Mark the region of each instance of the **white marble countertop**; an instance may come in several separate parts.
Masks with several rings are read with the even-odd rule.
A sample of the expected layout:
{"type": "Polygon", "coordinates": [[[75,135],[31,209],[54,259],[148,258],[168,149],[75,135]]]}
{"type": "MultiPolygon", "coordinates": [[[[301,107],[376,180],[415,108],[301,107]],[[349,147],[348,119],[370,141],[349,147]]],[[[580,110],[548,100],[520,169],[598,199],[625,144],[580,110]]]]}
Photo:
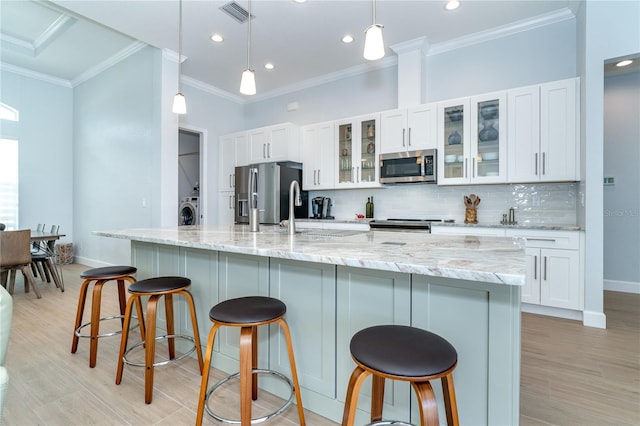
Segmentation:
{"type": "Polygon", "coordinates": [[[500,237],[478,237],[380,231],[345,231],[308,229],[290,237],[283,227],[261,225],[259,233],[250,232],[247,225],[204,225],[165,228],[133,229],[94,232],[95,235],[161,244],[323,263],[433,276],[437,276],[510,285],[524,285],[525,272],[524,239],[500,237]]]}
{"type": "Polygon", "coordinates": [[[477,227],[490,228],[513,229],[549,230],[552,231],[577,231],[584,230],[580,227],[575,225],[563,225],[541,224],[518,224],[512,225],[496,223],[489,223],[467,224],[463,222],[457,222],[453,223],[447,222],[433,222],[431,226],[456,227],[477,227]]]}

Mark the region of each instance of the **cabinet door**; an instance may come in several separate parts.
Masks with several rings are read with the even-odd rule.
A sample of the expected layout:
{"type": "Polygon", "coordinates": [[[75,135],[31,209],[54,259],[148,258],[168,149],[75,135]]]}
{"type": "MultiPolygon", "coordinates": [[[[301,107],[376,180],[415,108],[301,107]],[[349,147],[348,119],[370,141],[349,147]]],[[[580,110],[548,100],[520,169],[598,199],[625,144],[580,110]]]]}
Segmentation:
{"type": "Polygon", "coordinates": [[[506,91],[472,97],[470,102],[472,130],[470,134],[470,159],[471,183],[499,183],[506,182],[507,176],[507,165],[506,132],[507,126],[506,91]]]}
{"type": "Polygon", "coordinates": [[[407,132],[406,137],[408,150],[416,150],[433,149],[437,148],[437,104],[432,103],[409,108],[407,114],[407,132]]]}
{"type": "Polygon", "coordinates": [[[267,158],[268,128],[262,128],[260,129],[256,129],[249,131],[248,135],[249,155],[249,163],[255,163],[266,162],[267,158]]]}
{"type": "MultiPolygon", "coordinates": [[[[335,376],[335,266],[331,265],[272,258],[270,262],[270,295],[283,301],[287,306],[286,320],[290,328],[299,380],[302,387],[332,398],[336,397],[335,376]]],[[[270,367],[290,377],[290,366],[286,342],[279,326],[270,325],[270,367]]]]}
{"type": "Polygon", "coordinates": [[[236,153],[235,140],[233,135],[228,135],[220,138],[219,155],[219,174],[218,179],[219,187],[219,191],[232,191],[234,187],[234,170],[236,163],[236,153]]]}
{"type": "Polygon", "coordinates": [[[356,185],[359,187],[371,187],[378,186],[378,174],[377,159],[379,151],[379,137],[378,126],[379,120],[378,116],[368,116],[362,118],[359,122],[359,132],[357,132],[359,139],[359,152],[359,156],[353,158],[353,163],[355,166],[356,185]]]}
{"type": "MultiPolygon", "coordinates": [[[[349,378],[355,366],[351,358],[349,346],[352,336],[362,329],[370,326],[388,324],[410,325],[410,303],[410,274],[397,274],[374,270],[337,266],[337,347],[337,363],[336,367],[337,377],[338,401],[344,401],[349,378]]],[[[385,384],[384,414],[386,418],[408,421],[410,388],[406,382],[402,382],[387,380],[385,384]]],[[[369,377],[362,387],[358,405],[359,409],[355,424],[367,424],[370,418],[363,413],[369,413],[371,397],[371,382],[369,377]]]]}
{"type": "Polygon", "coordinates": [[[469,183],[471,174],[470,167],[470,161],[469,132],[470,128],[469,121],[469,98],[443,102],[438,104],[438,185],[469,183]]]}
{"type": "Polygon", "coordinates": [[[268,161],[275,161],[296,160],[299,158],[288,158],[288,151],[290,135],[292,129],[287,125],[282,126],[275,126],[270,129],[266,152],[268,161]]]}
{"type": "Polygon", "coordinates": [[[540,145],[540,91],[539,86],[531,86],[508,91],[508,168],[507,173],[509,182],[533,182],[540,180],[540,155],[539,151],[540,145]]]}
{"type": "Polygon", "coordinates": [[[244,166],[249,164],[249,158],[250,158],[248,145],[248,141],[247,132],[242,132],[244,133],[234,135],[236,154],[236,161],[235,166],[244,166]]]}
{"type": "Polygon", "coordinates": [[[218,224],[225,225],[229,225],[233,224],[235,220],[234,209],[234,201],[235,193],[227,191],[225,192],[218,192],[218,224]]]}
{"type": "Polygon", "coordinates": [[[572,309],[581,309],[582,304],[581,299],[579,271],[579,252],[575,250],[541,249],[541,281],[540,300],[543,305],[561,308],[572,309]]]}
{"type": "Polygon", "coordinates": [[[316,141],[319,153],[319,165],[317,173],[317,189],[335,189],[335,184],[334,180],[335,174],[335,153],[334,130],[333,122],[318,125],[316,141]]]}
{"type": "Polygon", "coordinates": [[[319,156],[320,152],[320,148],[318,142],[318,133],[319,133],[317,125],[310,125],[312,126],[307,126],[302,129],[302,152],[303,176],[302,189],[308,191],[316,189],[318,180],[317,177],[320,166],[320,160],[319,156]]]}
{"type": "Polygon", "coordinates": [[[525,248],[526,275],[525,280],[525,284],[522,289],[521,294],[521,299],[523,303],[540,304],[540,266],[541,262],[540,249],[536,248],[525,248]]]}
{"type": "Polygon", "coordinates": [[[564,181],[579,180],[578,168],[579,160],[578,155],[577,120],[577,112],[579,108],[577,97],[577,79],[570,79],[540,85],[541,95],[540,149],[541,153],[541,179],[545,181],[564,181]]]}
{"type": "Polygon", "coordinates": [[[354,132],[357,128],[352,120],[342,120],[335,123],[335,127],[336,137],[335,135],[336,148],[335,157],[337,158],[336,165],[336,173],[337,171],[336,184],[337,187],[353,187],[355,183],[355,165],[353,164],[354,150],[359,149],[357,144],[354,144],[354,132]]]}
{"type": "Polygon", "coordinates": [[[404,109],[399,109],[395,110],[382,112],[380,122],[380,153],[392,153],[404,151],[408,150],[407,129],[407,111],[404,109]]]}

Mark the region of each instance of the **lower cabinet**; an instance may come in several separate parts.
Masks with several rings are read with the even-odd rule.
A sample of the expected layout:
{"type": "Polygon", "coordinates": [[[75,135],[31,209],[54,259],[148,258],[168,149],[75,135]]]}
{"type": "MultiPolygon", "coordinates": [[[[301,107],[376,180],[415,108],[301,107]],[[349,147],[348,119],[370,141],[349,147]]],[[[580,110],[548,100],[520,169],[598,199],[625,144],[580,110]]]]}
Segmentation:
{"type": "Polygon", "coordinates": [[[224,192],[218,192],[218,224],[227,225],[234,224],[235,220],[235,210],[234,206],[235,200],[235,193],[226,191],[224,192]]]}
{"type": "MultiPolygon", "coordinates": [[[[411,275],[358,268],[337,266],[337,292],[336,307],[337,317],[336,366],[337,400],[344,402],[350,376],[356,364],[352,361],[349,347],[352,336],[361,329],[376,325],[390,324],[411,325],[411,275]]],[[[383,413],[386,419],[409,421],[410,386],[405,382],[387,380],[385,384],[383,413]]],[[[359,394],[356,424],[368,424],[371,402],[371,379],[369,376],[364,383],[359,394]]]]}
{"type": "MultiPolygon", "coordinates": [[[[335,372],[335,337],[336,331],[335,308],[336,289],[334,265],[295,261],[283,259],[270,258],[270,296],[282,300],[287,306],[286,320],[289,326],[292,337],[296,364],[300,385],[307,390],[332,398],[336,397],[335,372]]],[[[270,325],[270,349],[269,360],[270,368],[290,377],[290,366],[286,341],[279,325],[270,325]]]]}

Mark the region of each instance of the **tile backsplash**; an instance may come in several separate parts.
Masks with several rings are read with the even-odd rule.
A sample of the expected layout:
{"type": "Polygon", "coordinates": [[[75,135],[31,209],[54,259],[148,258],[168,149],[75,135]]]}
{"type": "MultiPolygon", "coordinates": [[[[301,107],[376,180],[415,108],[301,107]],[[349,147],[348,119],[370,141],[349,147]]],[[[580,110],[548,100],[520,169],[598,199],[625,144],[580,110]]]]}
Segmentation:
{"type": "Polygon", "coordinates": [[[543,225],[576,225],[577,183],[545,183],[543,184],[518,184],[467,186],[439,186],[428,184],[410,184],[388,185],[381,188],[322,191],[309,192],[310,198],[321,195],[333,198],[332,214],[338,219],[353,219],[357,213],[364,214],[367,197],[374,196],[374,218],[453,219],[457,223],[464,222],[465,207],[462,196],[474,193],[482,199],[478,207],[478,224],[497,224],[512,206],[515,210],[515,218],[519,224],[543,225]]]}

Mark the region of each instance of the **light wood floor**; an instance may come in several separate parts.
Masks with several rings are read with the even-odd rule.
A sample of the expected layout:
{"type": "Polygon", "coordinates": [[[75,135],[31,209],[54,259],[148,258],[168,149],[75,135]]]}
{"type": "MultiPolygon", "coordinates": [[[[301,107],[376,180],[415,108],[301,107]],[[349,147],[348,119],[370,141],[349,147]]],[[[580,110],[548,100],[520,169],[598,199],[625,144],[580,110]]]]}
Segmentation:
{"type": "MultiPolygon", "coordinates": [[[[190,358],[156,370],[153,404],[144,404],[144,375],[142,369],[126,366],[121,385],[115,386],[116,359],[119,346],[119,337],[100,339],[97,367],[93,369],[88,368],[88,339],[81,339],[77,354],[69,353],[80,281],[79,274],[88,267],[75,264],[64,266],[66,292],[62,293],[50,284],[40,284],[44,298],[37,300],[32,292],[25,295],[21,280],[16,284],[13,325],[7,360],[11,380],[2,419],[5,425],[81,425],[96,424],[171,425],[194,424],[200,381],[196,361],[190,358]]],[[[640,425],[640,296],[620,293],[605,292],[605,309],[609,328],[605,330],[583,327],[580,322],[523,314],[522,335],[521,425],[640,425]]],[[[232,389],[220,393],[220,414],[234,417],[238,413],[237,392],[232,389]]],[[[118,311],[114,285],[108,284],[103,293],[103,316],[118,311]]],[[[290,409],[284,414],[266,424],[288,426],[297,424],[296,410],[290,409]]],[[[307,424],[311,426],[334,426],[333,422],[307,411],[307,424]]],[[[268,397],[253,406],[256,413],[273,407],[277,400],[268,397]]],[[[205,424],[218,424],[205,414],[205,424]]],[[[220,372],[212,370],[212,380],[222,376],[220,372]]]]}

